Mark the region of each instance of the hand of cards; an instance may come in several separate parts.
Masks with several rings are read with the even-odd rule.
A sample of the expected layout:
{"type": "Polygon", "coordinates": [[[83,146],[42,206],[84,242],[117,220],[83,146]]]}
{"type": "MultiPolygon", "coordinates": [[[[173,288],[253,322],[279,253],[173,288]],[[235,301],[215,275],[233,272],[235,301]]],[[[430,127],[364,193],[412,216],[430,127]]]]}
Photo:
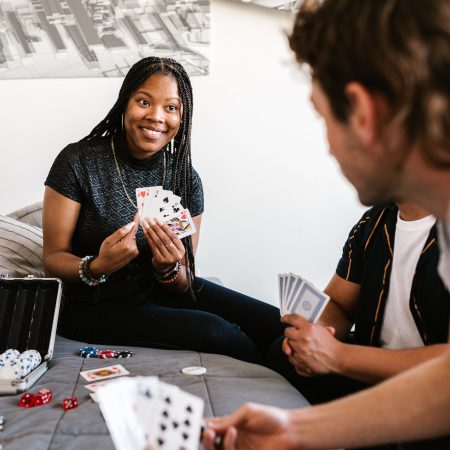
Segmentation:
{"type": "Polygon", "coordinates": [[[180,202],[180,197],[173,194],[172,191],[165,190],[160,186],[136,188],[136,197],[138,209],[141,220],[145,218],[158,218],[167,223],[174,233],[181,239],[196,232],[195,226],[190,214],[189,210],[184,208],[180,202]]]}
{"type": "Polygon", "coordinates": [[[324,293],[311,284],[311,283],[297,275],[290,273],[288,274],[279,274],[280,315],[282,316],[286,314],[297,314],[303,317],[313,324],[317,321],[325,308],[330,298],[324,293]]]}
{"type": "Polygon", "coordinates": [[[151,445],[154,450],[162,449],[167,450],[197,450],[199,445],[204,405],[203,400],[180,389],[176,386],[162,382],[156,377],[137,377],[133,378],[124,378],[110,382],[96,391],[97,399],[117,450],[143,450],[147,445],[151,445]]]}

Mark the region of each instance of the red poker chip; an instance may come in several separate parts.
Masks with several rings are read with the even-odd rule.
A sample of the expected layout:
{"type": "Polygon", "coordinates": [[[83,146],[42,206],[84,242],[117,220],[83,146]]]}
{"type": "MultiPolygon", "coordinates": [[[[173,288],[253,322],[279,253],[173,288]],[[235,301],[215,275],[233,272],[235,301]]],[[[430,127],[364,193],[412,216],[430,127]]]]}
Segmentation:
{"type": "Polygon", "coordinates": [[[110,350],[108,349],[106,350],[102,350],[98,352],[97,357],[98,358],[103,359],[107,359],[116,358],[118,352],[114,350],[110,350]]]}

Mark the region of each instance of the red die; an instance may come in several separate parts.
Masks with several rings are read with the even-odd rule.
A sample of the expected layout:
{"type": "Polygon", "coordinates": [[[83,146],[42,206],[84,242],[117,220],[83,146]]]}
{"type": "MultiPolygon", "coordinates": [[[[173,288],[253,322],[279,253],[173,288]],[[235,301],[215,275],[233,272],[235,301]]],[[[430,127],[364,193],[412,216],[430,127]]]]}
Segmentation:
{"type": "Polygon", "coordinates": [[[41,404],[49,404],[52,399],[52,391],[48,389],[44,388],[40,390],[39,390],[36,397],[40,399],[41,400],[41,404]]]}
{"type": "Polygon", "coordinates": [[[65,411],[78,407],[78,401],[76,397],[71,397],[63,400],[62,404],[65,411]]]}
{"type": "Polygon", "coordinates": [[[35,395],[30,393],[24,393],[21,397],[21,398],[19,402],[19,406],[25,408],[29,408],[35,406],[35,395]]]}

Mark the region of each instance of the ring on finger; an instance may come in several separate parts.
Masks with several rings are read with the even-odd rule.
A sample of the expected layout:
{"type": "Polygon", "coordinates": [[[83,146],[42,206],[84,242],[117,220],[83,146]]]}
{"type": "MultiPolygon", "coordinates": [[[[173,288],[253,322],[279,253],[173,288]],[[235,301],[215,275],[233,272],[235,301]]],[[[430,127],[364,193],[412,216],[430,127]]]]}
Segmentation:
{"type": "Polygon", "coordinates": [[[174,245],[173,242],[168,243],[170,244],[165,244],[165,245],[167,248],[173,246],[174,245]]]}

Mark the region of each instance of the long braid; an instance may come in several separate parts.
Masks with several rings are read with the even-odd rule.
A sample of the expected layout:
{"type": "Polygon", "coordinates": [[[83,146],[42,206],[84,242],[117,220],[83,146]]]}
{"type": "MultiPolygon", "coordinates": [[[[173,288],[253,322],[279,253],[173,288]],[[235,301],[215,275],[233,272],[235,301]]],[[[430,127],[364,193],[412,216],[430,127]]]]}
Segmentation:
{"type": "MultiPolygon", "coordinates": [[[[152,75],[159,72],[173,76],[177,83],[182,105],[182,118],[179,130],[174,139],[175,144],[172,159],[172,172],[170,186],[173,192],[181,197],[181,202],[187,209],[192,209],[192,179],[191,136],[193,108],[193,98],[190,80],[182,65],[170,58],[147,57],[134,64],[130,69],[123,82],[116,102],[104,119],[82,140],[89,140],[104,136],[112,136],[122,129],[122,116],[125,111],[130,96],[152,75]]],[[[195,288],[194,284],[195,276],[195,262],[193,252],[191,236],[182,239],[185,248],[188,278],[191,295],[195,298],[195,288]]]]}

